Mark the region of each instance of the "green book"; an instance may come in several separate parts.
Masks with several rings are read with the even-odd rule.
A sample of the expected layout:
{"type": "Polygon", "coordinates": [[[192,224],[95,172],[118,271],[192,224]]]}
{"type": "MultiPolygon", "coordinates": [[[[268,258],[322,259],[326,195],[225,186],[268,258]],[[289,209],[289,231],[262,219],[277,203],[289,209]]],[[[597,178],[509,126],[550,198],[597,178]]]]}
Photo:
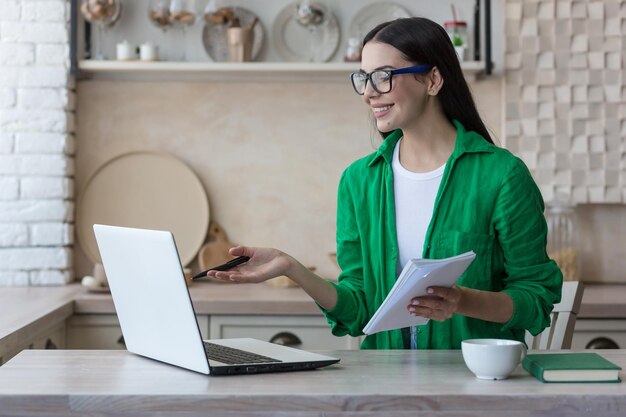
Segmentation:
{"type": "Polygon", "coordinates": [[[618,366],[596,353],[590,352],[584,353],[558,353],[536,354],[528,354],[522,362],[523,367],[532,375],[543,382],[620,382],[619,372],[622,368],[618,366]]]}

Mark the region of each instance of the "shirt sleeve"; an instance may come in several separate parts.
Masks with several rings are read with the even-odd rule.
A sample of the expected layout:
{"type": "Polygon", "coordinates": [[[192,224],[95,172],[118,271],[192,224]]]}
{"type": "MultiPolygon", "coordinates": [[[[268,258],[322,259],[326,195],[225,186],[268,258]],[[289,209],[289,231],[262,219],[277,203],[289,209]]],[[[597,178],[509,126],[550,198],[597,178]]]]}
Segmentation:
{"type": "Polygon", "coordinates": [[[546,252],[547,234],[547,227],[544,215],[544,205],[542,196],[530,173],[521,160],[515,157],[515,163],[507,176],[503,180],[494,211],[494,221],[504,258],[505,277],[503,292],[510,296],[514,305],[513,317],[503,326],[503,330],[516,329],[528,330],[532,335],[537,335],[550,325],[550,316],[554,303],[561,301],[562,274],[556,263],[548,257],[546,252]]]}
{"type": "Polygon", "coordinates": [[[354,201],[349,185],[349,178],[345,171],[339,183],[338,193],[336,237],[337,243],[337,261],[341,270],[337,283],[329,282],[336,287],[338,297],[336,306],[331,310],[326,310],[319,306],[331,325],[332,333],[337,336],[350,335],[355,337],[363,334],[362,330],[369,319],[366,307],[363,279],[363,263],[361,245],[361,239],[358,231],[357,218],[354,201]]]}

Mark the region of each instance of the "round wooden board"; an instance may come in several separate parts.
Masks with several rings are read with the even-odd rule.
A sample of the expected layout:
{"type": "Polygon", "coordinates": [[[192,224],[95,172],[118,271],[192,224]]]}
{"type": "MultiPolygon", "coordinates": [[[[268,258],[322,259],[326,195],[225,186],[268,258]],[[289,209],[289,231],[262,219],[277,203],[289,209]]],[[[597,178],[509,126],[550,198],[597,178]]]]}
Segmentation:
{"type": "Polygon", "coordinates": [[[103,164],[88,180],[78,199],[76,227],[80,245],[92,262],[100,264],[101,260],[93,230],[93,223],[171,231],[175,237],[182,265],[187,265],[195,256],[205,240],[209,222],[209,206],[207,196],[202,184],[193,171],[181,161],[165,153],[149,151],[140,151],[120,155],[103,164]]]}

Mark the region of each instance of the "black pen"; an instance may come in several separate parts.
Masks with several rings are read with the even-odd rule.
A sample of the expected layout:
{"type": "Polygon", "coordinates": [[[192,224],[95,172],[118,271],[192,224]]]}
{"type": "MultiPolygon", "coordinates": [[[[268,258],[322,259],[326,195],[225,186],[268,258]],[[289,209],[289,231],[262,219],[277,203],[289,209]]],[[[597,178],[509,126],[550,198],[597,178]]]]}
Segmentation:
{"type": "Polygon", "coordinates": [[[241,256],[231,260],[226,263],[209,269],[205,271],[201,272],[191,278],[193,280],[202,278],[206,278],[207,271],[213,270],[220,271],[225,271],[231,269],[240,264],[247,262],[250,258],[246,256],[241,256]]]}

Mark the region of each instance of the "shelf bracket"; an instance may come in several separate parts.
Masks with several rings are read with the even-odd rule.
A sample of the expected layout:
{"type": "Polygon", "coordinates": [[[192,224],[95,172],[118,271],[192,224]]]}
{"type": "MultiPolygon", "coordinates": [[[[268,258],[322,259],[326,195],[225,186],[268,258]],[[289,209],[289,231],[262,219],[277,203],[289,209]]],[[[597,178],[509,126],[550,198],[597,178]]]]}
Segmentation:
{"type": "Polygon", "coordinates": [[[491,32],[491,0],[485,0],[485,71],[486,75],[491,75],[493,68],[492,55],[491,32]]]}
{"type": "Polygon", "coordinates": [[[70,0],[70,67],[70,75],[76,76],[78,72],[78,13],[78,0],[70,0]]]}

